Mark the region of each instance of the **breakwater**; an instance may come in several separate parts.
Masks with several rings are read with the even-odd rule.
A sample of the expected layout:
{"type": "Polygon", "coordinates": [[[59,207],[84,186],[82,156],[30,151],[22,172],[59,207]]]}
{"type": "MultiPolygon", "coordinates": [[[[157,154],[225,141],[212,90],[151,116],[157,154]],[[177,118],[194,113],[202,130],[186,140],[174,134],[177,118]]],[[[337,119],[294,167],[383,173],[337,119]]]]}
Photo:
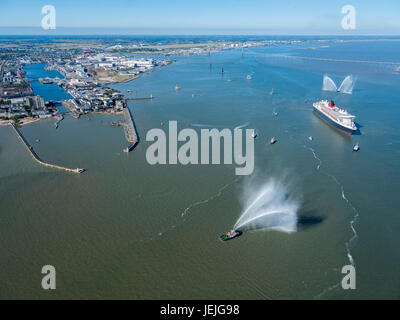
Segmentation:
{"type": "Polygon", "coordinates": [[[125,120],[124,128],[126,140],[132,144],[128,147],[122,150],[125,152],[129,152],[133,150],[135,148],[139,141],[139,137],[137,131],[133,118],[132,114],[129,108],[124,106],[123,111],[123,112],[125,120]]]}
{"type": "Polygon", "coordinates": [[[33,148],[28,142],[17,127],[13,124],[12,126],[17,134],[17,135],[26,147],[31,155],[35,161],[44,166],[66,171],[76,173],[81,173],[85,171],[85,169],[78,168],[74,169],[72,169],[52,164],[44,162],[40,158],[36,153],[33,148]]]}

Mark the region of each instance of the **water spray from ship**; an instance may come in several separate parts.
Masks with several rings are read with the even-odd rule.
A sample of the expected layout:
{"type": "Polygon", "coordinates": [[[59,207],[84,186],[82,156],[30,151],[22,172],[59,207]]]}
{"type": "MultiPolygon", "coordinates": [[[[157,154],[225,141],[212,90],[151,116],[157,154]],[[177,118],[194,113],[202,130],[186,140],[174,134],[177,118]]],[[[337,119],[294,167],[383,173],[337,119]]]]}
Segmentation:
{"type": "Polygon", "coordinates": [[[266,184],[249,186],[245,189],[244,200],[244,205],[245,209],[235,224],[234,229],[246,230],[271,229],[287,232],[295,232],[297,229],[297,212],[300,206],[299,202],[291,197],[288,192],[288,188],[283,184],[275,179],[270,179],[266,184]]]}
{"type": "Polygon", "coordinates": [[[341,85],[338,90],[339,91],[343,93],[350,94],[352,94],[353,89],[354,85],[354,81],[352,76],[350,75],[343,80],[343,81],[341,85]]]}
{"type": "Polygon", "coordinates": [[[334,91],[341,92],[347,94],[352,94],[353,89],[355,80],[354,79],[351,75],[348,76],[344,79],[339,88],[338,89],[335,83],[329,76],[325,75],[324,74],[323,81],[323,85],[322,90],[327,91],[334,91]]]}

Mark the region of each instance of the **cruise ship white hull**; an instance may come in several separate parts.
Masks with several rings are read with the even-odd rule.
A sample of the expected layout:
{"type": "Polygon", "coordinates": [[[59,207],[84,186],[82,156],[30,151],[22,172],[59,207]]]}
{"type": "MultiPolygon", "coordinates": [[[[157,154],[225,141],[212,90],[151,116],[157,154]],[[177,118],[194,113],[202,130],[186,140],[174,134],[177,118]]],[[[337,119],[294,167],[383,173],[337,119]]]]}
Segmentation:
{"type": "Polygon", "coordinates": [[[345,133],[349,135],[351,135],[357,132],[357,128],[352,121],[350,125],[345,125],[338,120],[338,119],[333,113],[323,109],[319,104],[320,103],[314,103],[313,105],[315,113],[320,117],[331,125],[345,133]]]}

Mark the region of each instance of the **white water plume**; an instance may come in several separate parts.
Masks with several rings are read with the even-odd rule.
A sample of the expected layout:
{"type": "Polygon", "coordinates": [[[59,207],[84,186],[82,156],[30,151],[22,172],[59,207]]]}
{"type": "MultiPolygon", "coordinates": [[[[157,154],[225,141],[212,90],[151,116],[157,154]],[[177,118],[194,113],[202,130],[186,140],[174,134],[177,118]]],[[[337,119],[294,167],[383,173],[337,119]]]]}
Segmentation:
{"type": "Polygon", "coordinates": [[[327,91],[337,91],[337,87],[335,83],[329,76],[325,75],[324,74],[323,81],[323,86],[322,90],[327,91]]]}
{"type": "Polygon", "coordinates": [[[352,94],[353,89],[354,85],[354,78],[350,75],[345,78],[341,84],[339,88],[338,89],[335,83],[329,76],[325,75],[324,74],[323,81],[323,85],[322,90],[327,91],[334,91],[341,92],[347,94],[352,94]]]}
{"type": "Polygon", "coordinates": [[[343,80],[343,81],[341,85],[338,90],[339,91],[343,93],[350,94],[352,94],[352,92],[354,85],[354,81],[352,76],[350,75],[343,80]]]}
{"type": "Polygon", "coordinates": [[[246,193],[245,208],[246,208],[234,226],[234,229],[273,229],[288,232],[295,232],[297,229],[297,213],[300,203],[289,197],[287,188],[282,184],[271,178],[266,184],[259,186],[250,186],[246,188],[246,193]]]}

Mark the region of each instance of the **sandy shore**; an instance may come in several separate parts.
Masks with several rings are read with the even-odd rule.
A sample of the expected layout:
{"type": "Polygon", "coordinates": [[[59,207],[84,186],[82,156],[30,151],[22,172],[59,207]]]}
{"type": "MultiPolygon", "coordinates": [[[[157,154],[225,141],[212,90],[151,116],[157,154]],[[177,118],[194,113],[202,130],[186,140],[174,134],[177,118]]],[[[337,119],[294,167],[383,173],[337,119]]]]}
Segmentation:
{"type": "Polygon", "coordinates": [[[9,120],[0,120],[0,126],[6,126],[11,125],[11,121],[9,120]]]}
{"type": "Polygon", "coordinates": [[[18,124],[22,126],[27,124],[35,122],[41,120],[40,118],[24,118],[20,120],[18,124]]]}
{"type": "MultiPolygon", "coordinates": [[[[20,122],[19,120],[18,125],[22,126],[27,124],[35,122],[41,120],[40,118],[22,118],[24,119],[20,119],[20,122]]],[[[12,125],[14,121],[12,120],[0,120],[0,126],[5,126],[12,125]]]]}

